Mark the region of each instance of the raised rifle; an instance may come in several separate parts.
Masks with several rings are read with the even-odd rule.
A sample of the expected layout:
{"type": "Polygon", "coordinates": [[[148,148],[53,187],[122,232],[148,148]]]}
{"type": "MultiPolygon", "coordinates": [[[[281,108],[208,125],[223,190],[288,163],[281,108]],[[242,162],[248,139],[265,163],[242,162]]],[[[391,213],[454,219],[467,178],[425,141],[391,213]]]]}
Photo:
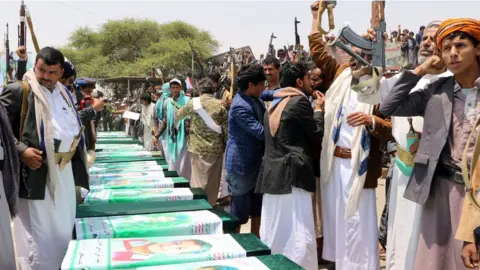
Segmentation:
{"type": "Polygon", "coordinates": [[[349,25],[345,25],[340,31],[340,33],[335,40],[328,44],[338,47],[357,60],[361,65],[372,67],[377,76],[385,69],[385,47],[384,34],[386,30],[385,13],[384,14],[385,5],[385,1],[372,1],[372,14],[371,21],[372,27],[375,31],[376,35],[372,41],[366,39],[360,35],[356,34],[350,27],[349,25]],[[367,55],[371,56],[372,61],[370,63],[360,55],[356,53],[346,44],[341,40],[343,39],[347,43],[359,48],[367,55]]]}
{"type": "MultiPolygon", "coordinates": [[[[188,42],[192,52],[192,56],[197,66],[200,70],[201,76],[203,79],[205,76],[205,72],[203,68],[202,64],[199,57],[197,53],[193,47],[191,42],[190,41],[188,42]]],[[[193,74],[192,75],[193,77],[193,74]]]]}
{"type": "Polygon", "coordinates": [[[237,71],[236,58],[235,52],[234,48],[230,47],[230,50],[229,50],[231,66],[230,71],[231,81],[229,93],[228,98],[229,99],[231,100],[234,94],[235,80],[237,71]]]}
{"type": "Polygon", "coordinates": [[[297,25],[302,22],[297,20],[297,18],[296,16],[294,20],[295,34],[295,47],[298,47],[300,44],[300,37],[298,33],[298,29],[297,25]]]}
{"type": "Polygon", "coordinates": [[[285,54],[286,52],[286,57],[288,62],[291,62],[290,55],[288,50],[286,46],[284,46],[285,54]]]}
{"type": "Polygon", "coordinates": [[[267,56],[275,56],[275,50],[273,44],[272,45],[273,39],[278,38],[273,34],[275,33],[272,33],[270,39],[270,40],[267,56]]]}
{"type": "Polygon", "coordinates": [[[6,61],[5,65],[6,77],[6,82],[7,82],[12,79],[11,76],[11,67],[10,62],[11,64],[11,59],[9,43],[9,26],[7,22],[6,27],[6,32],[4,42],[5,40],[5,57],[6,61]]]}
{"type": "Polygon", "coordinates": [[[21,1],[20,12],[20,23],[18,26],[18,45],[19,47],[22,46],[26,48],[26,23],[26,11],[24,3],[24,1],[23,0],[21,1]]]}
{"type": "Polygon", "coordinates": [[[37,54],[40,50],[40,48],[34,31],[33,24],[30,14],[29,10],[27,8],[26,13],[26,15],[28,27],[30,30],[32,41],[36,52],[37,54]]]}

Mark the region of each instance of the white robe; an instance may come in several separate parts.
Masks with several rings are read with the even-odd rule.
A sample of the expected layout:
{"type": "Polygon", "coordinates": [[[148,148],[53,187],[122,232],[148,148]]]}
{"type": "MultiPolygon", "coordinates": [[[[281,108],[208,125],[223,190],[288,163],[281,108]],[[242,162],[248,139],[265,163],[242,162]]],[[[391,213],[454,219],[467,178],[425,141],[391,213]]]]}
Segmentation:
{"type": "MultiPolygon", "coordinates": [[[[346,205],[353,183],[351,182],[353,170],[351,164],[351,159],[343,159],[335,157],[333,166],[332,179],[326,183],[321,182],[322,215],[324,244],[323,255],[323,259],[336,262],[336,269],[341,270],[375,270],[379,268],[378,231],[376,209],[376,198],[375,189],[363,189],[360,198],[360,204],[355,214],[346,220],[345,215],[345,211],[346,205]]],[[[340,134],[337,146],[351,149],[354,135],[354,129],[347,124],[346,117],[351,113],[355,112],[358,104],[357,95],[355,91],[351,90],[350,98],[346,107],[345,117],[340,129],[340,134]]]]}
{"type": "MultiPolygon", "coordinates": [[[[76,203],[74,179],[71,162],[68,162],[62,171],[57,164],[58,179],[55,191],[55,201],[51,197],[46,187],[44,200],[31,200],[19,199],[19,214],[14,220],[15,239],[19,265],[22,270],[31,269],[45,270],[58,269],[61,264],[69,243],[72,237],[76,211],[76,203]]],[[[76,135],[79,131],[77,119],[73,109],[69,108],[58,88],[51,93],[43,88],[45,96],[50,106],[54,138],[61,140],[58,152],[68,152],[76,135]]]]}
{"type": "Polygon", "coordinates": [[[145,150],[150,151],[153,149],[153,136],[152,134],[154,122],[155,106],[154,102],[149,104],[151,105],[147,106],[142,106],[141,121],[144,126],[143,139],[144,146],[145,150]]]}
{"type": "MultiPolygon", "coordinates": [[[[410,177],[402,172],[399,167],[395,164],[392,175],[390,187],[390,194],[388,206],[388,221],[387,240],[386,269],[393,270],[399,269],[412,270],[414,269],[421,223],[422,207],[415,203],[404,198],[404,193],[410,177]]],[[[398,74],[388,79],[382,78],[378,89],[367,88],[365,94],[359,93],[366,102],[374,103],[387,97],[393,87],[399,78],[401,74],[398,74]]],[[[392,134],[396,141],[403,149],[407,149],[407,134],[410,128],[409,124],[406,117],[392,117],[392,134]]],[[[430,83],[440,78],[453,75],[448,71],[439,75],[425,75],[411,91],[417,91],[423,89],[430,83]]],[[[412,121],[415,131],[422,132],[423,126],[423,117],[413,117],[412,121]]]]}
{"type": "Polygon", "coordinates": [[[312,198],[313,194],[300,188],[292,187],[292,193],[282,195],[264,194],[263,196],[260,235],[262,242],[266,244],[271,250],[271,254],[282,254],[299,265],[307,270],[318,270],[318,264],[316,238],[314,224],[312,198]]]}

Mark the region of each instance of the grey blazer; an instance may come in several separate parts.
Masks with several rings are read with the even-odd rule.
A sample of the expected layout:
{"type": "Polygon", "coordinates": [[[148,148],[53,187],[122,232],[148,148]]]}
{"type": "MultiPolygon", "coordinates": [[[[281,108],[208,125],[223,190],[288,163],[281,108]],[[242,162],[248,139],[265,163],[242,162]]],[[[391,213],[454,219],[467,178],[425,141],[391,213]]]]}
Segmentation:
{"type": "Polygon", "coordinates": [[[424,116],[423,132],[418,150],[415,158],[413,171],[405,192],[404,197],[419,204],[423,205],[428,198],[433,177],[442,151],[447,141],[451,124],[453,105],[453,96],[455,81],[453,77],[443,77],[428,85],[426,89],[410,93],[422,77],[415,74],[409,71],[404,71],[390,93],[382,102],[380,106],[380,112],[385,115],[390,116],[399,116],[403,117],[412,116],[424,116]]]}

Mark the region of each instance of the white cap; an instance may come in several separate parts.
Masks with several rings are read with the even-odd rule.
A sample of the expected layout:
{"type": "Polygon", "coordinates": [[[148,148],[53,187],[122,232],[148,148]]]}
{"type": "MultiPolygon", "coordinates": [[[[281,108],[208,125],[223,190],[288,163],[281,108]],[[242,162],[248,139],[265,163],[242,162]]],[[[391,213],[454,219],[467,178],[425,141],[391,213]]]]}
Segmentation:
{"type": "Polygon", "coordinates": [[[172,83],[176,83],[180,85],[181,87],[182,85],[182,84],[180,80],[176,78],[173,79],[169,81],[171,82],[169,82],[171,86],[172,83]]]}

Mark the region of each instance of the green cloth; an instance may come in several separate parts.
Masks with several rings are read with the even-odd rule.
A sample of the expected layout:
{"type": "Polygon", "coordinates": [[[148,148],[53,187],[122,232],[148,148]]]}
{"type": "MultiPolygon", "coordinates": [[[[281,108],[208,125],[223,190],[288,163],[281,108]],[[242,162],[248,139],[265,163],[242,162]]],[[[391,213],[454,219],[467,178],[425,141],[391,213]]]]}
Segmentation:
{"type": "MultiPolygon", "coordinates": [[[[159,121],[162,121],[164,117],[164,103],[167,99],[171,97],[170,85],[169,83],[165,83],[162,87],[162,95],[156,104],[156,116],[159,121]]],[[[164,133],[160,135],[162,139],[166,139],[166,132],[162,132],[164,133]]]]}
{"type": "Polygon", "coordinates": [[[168,149],[172,162],[175,162],[178,156],[181,152],[185,144],[186,135],[185,130],[185,119],[179,121],[177,126],[175,122],[175,113],[177,109],[174,103],[174,101],[178,107],[182,107],[187,104],[190,98],[186,96],[181,92],[177,100],[175,101],[171,98],[166,101],[167,117],[167,127],[166,131],[168,138],[168,149]]]}

